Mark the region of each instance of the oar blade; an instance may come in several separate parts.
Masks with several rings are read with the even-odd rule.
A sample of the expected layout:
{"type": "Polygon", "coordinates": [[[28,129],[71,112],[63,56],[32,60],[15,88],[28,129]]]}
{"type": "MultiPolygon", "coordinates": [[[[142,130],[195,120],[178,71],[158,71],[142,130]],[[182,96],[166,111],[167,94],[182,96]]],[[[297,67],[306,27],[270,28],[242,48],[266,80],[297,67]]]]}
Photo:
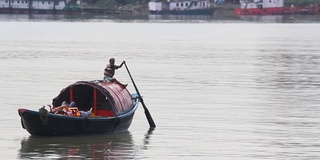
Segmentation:
{"type": "Polygon", "coordinates": [[[141,104],[145,107],[143,107],[145,111],[145,114],[149,124],[150,128],[155,128],[156,126],[151,115],[149,111],[144,104],[144,103],[141,104]]]}

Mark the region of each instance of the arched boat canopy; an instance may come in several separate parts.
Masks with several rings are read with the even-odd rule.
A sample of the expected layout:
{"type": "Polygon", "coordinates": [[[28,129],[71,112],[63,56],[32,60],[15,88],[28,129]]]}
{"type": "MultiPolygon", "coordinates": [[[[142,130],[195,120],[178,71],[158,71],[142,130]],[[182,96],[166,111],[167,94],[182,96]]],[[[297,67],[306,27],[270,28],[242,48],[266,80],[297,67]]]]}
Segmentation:
{"type": "Polygon", "coordinates": [[[63,89],[61,91],[59,95],[53,99],[53,104],[52,102],[53,107],[57,107],[61,105],[63,101],[65,101],[70,104],[73,100],[77,105],[78,109],[83,111],[87,111],[91,108],[93,108],[93,113],[97,116],[106,116],[113,117],[124,113],[130,110],[133,106],[133,100],[131,95],[127,89],[126,90],[126,85],[122,84],[115,79],[109,82],[97,81],[80,81],[70,85],[63,89]]]}

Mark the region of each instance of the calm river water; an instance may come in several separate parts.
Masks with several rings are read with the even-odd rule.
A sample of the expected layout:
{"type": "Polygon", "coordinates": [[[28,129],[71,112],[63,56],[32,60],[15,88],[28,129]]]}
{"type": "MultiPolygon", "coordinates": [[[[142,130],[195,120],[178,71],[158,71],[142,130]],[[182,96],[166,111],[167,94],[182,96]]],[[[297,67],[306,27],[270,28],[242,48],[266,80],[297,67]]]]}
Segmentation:
{"type": "MultiPolygon", "coordinates": [[[[246,160],[253,159],[320,159],[320,42],[319,21],[311,21],[318,16],[307,19],[302,18],[273,16],[265,17],[242,17],[235,19],[220,20],[210,19],[192,20],[150,17],[151,19],[134,20],[101,18],[91,19],[51,18],[39,16],[35,18],[28,15],[0,15],[0,22],[0,100],[1,104],[0,121],[0,159],[160,159],[242,159],[246,160]],[[17,109],[26,108],[37,110],[43,105],[51,103],[52,99],[66,86],[80,80],[89,80],[102,79],[103,70],[110,57],[114,57],[117,64],[125,60],[151,114],[157,126],[156,130],[148,131],[148,124],[141,104],[127,133],[65,137],[34,137],[21,127],[17,109]]],[[[130,92],[135,92],[125,68],[116,71],[116,78],[123,83],[128,83],[130,92]]]]}

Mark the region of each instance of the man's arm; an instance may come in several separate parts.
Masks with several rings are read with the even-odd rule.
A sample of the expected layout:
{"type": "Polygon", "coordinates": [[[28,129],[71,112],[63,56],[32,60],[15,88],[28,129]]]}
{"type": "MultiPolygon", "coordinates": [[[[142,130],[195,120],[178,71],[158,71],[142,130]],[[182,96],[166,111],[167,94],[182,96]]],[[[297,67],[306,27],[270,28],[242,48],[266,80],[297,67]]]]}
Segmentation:
{"type": "Polygon", "coordinates": [[[121,68],[125,62],[124,60],[120,65],[119,67],[121,68]]]}

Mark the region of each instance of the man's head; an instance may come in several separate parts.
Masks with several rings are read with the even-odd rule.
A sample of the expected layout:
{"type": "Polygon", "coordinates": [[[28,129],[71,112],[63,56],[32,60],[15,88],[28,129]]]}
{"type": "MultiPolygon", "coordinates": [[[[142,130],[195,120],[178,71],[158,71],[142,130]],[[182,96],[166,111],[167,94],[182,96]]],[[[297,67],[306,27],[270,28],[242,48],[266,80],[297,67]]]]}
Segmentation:
{"type": "Polygon", "coordinates": [[[115,60],[114,58],[110,58],[109,61],[109,62],[112,66],[113,64],[114,66],[115,60]]]}
{"type": "Polygon", "coordinates": [[[75,102],[71,102],[69,106],[72,107],[76,107],[76,103],[75,102]]]}
{"type": "Polygon", "coordinates": [[[68,106],[68,103],[65,101],[63,101],[61,106],[68,106]]]}

